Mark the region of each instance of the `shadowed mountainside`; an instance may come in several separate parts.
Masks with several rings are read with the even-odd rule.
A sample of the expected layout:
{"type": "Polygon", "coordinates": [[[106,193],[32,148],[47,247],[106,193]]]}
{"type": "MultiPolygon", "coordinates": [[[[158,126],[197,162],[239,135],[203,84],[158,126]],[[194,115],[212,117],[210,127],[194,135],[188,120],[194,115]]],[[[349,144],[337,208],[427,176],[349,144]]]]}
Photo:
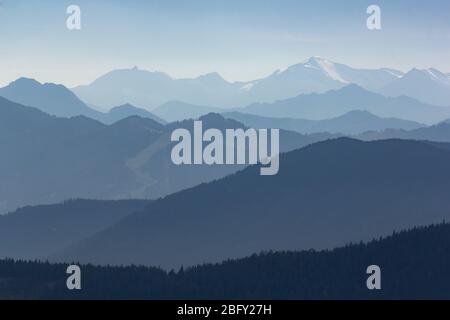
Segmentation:
{"type": "Polygon", "coordinates": [[[367,240],[388,234],[395,230],[439,222],[450,217],[450,200],[447,191],[450,187],[450,153],[448,149],[421,142],[396,140],[365,142],[344,138],[319,143],[282,155],[280,159],[280,172],[275,176],[261,177],[258,166],[250,167],[232,176],[168,196],[151,204],[143,211],[129,216],[114,226],[56,256],[56,260],[73,260],[103,264],[145,264],[170,268],[207,262],[216,262],[229,258],[241,257],[264,250],[291,250],[331,248],[353,241],[367,240]]]}

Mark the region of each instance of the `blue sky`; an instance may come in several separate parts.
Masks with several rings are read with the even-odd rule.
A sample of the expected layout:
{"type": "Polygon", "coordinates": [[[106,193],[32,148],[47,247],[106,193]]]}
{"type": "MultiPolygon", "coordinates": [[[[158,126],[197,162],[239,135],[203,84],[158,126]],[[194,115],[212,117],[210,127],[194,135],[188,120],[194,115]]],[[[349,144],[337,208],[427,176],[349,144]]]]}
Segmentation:
{"type": "Polygon", "coordinates": [[[176,78],[189,77],[216,71],[228,80],[249,80],[262,77],[312,56],[319,56],[356,67],[390,67],[406,71],[414,67],[422,68],[435,67],[445,72],[450,72],[450,1],[444,0],[396,0],[380,1],[350,0],[346,1],[256,0],[164,0],[160,1],[76,0],[0,0],[0,85],[4,85],[21,76],[33,77],[41,81],[62,83],[71,86],[88,83],[104,73],[114,69],[137,66],[143,69],[163,71],[176,78]],[[82,31],[70,31],[66,29],[66,8],[71,4],[80,5],[82,12],[82,31]],[[382,12],[382,31],[369,31],[366,27],[366,8],[371,4],[380,5],[382,12]]]}

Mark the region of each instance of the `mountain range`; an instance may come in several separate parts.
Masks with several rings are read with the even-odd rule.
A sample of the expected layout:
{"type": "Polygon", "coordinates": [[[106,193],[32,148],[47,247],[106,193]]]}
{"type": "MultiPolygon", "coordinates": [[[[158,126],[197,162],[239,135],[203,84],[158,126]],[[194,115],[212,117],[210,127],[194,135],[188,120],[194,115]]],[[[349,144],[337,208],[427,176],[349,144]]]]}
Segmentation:
{"type": "Polygon", "coordinates": [[[239,100],[236,95],[239,91],[239,84],[226,82],[218,73],[213,73],[205,75],[192,79],[174,79],[162,72],[152,72],[138,69],[136,67],[132,69],[114,70],[104,75],[97,79],[89,85],[79,86],[72,89],[82,100],[94,105],[102,106],[108,108],[112,106],[130,103],[134,105],[145,106],[145,108],[150,110],[170,101],[181,101],[193,104],[217,106],[234,105],[239,100]]]}
{"type": "Polygon", "coordinates": [[[414,68],[402,77],[388,84],[380,90],[381,93],[388,96],[396,96],[405,95],[433,105],[444,106],[450,106],[450,76],[443,73],[433,68],[421,70],[414,68]]]}
{"type": "Polygon", "coordinates": [[[112,124],[121,120],[134,116],[138,116],[138,117],[151,119],[162,124],[166,124],[165,120],[150,112],[145,109],[136,107],[132,105],[127,103],[127,104],[115,107],[114,107],[107,112],[100,115],[98,118],[94,118],[106,124],[112,124]]]}
{"type": "Polygon", "coordinates": [[[332,248],[356,241],[366,241],[389,234],[396,230],[442,222],[449,219],[450,199],[447,194],[450,187],[450,148],[425,142],[398,140],[367,142],[344,138],[321,142],[281,155],[279,175],[267,177],[260,177],[258,166],[249,167],[231,176],[170,195],[154,202],[141,211],[131,214],[113,226],[69,248],[52,258],[53,261],[79,261],[83,263],[106,264],[139,264],[176,268],[246,256],[256,252],[332,248]]]}
{"type": "Polygon", "coordinates": [[[435,69],[418,70],[414,69],[407,73],[396,70],[385,68],[371,70],[354,68],[319,57],[313,57],[304,62],[293,65],[283,70],[279,70],[266,77],[246,82],[228,82],[217,73],[212,73],[189,79],[175,79],[164,73],[141,70],[136,67],[131,69],[114,70],[98,78],[90,84],[76,87],[72,89],[82,100],[90,104],[104,107],[108,109],[114,106],[127,103],[143,106],[150,111],[170,101],[181,101],[192,105],[207,106],[218,108],[236,108],[255,103],[269,103],[297,96],[301,94],[321,93],[339,89],[350,84],[355,84],[367,90],[384,94],[395,97],[406,95],[418,99],[424,104],[450,106],[449,92],[450,92],[449,76],[435,69]]]}
{"type": "Polygon", "coordinates": [[[222,109],[211,107],[195,105],[179,101],[170,101],[152,110],[152,113],[163,119],[168,122],[173,122],[185,120],[190,119],[197,119],[202,116],[211,113],[220,113],[226,110],[222,109]]]}
{"type": "Polygon", "coordinates": [[[415,129],[410,131],[395,129],[389,129],[382,131],[377,132],[373,131],[364,133],[356,136],[358,139],[365,140],[379,140],[396,138],[400,139],[417,140],[440,142],[450,142],[450,122],[446,121],[433,126],[415,129]]]}
{"type": "MultiPolygon", "coordinates": [[[[392,86],[403,81],[410,83],[416,78],[421,80],[421,89],[414,89],[410,92],[399,92],[398,97],[386,97],[363,88],[348,81],[320,94],[314,93],[297,95],[270,103],[254,103],[241,108],[224,109],[213,107],[209,104],[202,105],[189,103],[184,100],[166,102],[150,112],[145,108],[138,108],[127,102],[121,106],[110,108],[108,112],[97,111],[90,107],[64,86],[49,83],[43,84],[31,79],[21,78],[0,89],[0,95],[12,101],[37,108],[44,112],[61,117],[69,117],[82,115],[99,121],[105,124],[110,124],[133,115],[149,118],[161,123],[193,119],[209,113],[237,112],[254,114],[265,117],[275,117],[296,118],[312,120],[323,120],[342,116],[347,112],[360,110],[367,111],[379,117],[394,118],[429,124],[434,124],[444,120],[450,118],[450,106],[444,107],[423,103],[411,97],[414,93],[433,92],[434,97],[443,96],[438,94],[436,90],[440,90],[444,93],[449,92],[446,80],[447,76],[434,69],[428,72],[420,71],[415,69],[393,82],[392,86]],[[432,90],[433,85],[440,89],[432,90]],[[424,84],[428,78],[430,84],[424,84]]],[[[310,65],[330,65],[317,58],[309,60],[307,64],[296,65],[294,69],[307,70],[317,70],[310,65]]],[[[379,128],[383,129],[383,125],[373,127],[373,119],[368,119],[368,130],[379,128]]],[[[349,78],[353,73],[342,66],[338,69],[349,78]]],[[[139,72],[145,78],[146,72],[132,69],[130,73],[139,72]]],[[[394,89],[389,89],[384,88],[389,91],[389,95],[396,96],[394,89]]],[[[205,77],[200,83],[206,84],[211,77],[205,77]]],[[[270,92],[269,88],[264,88],[263,92],[270,92]]],[[[404,127],[389,127],[385,127],[396,129],[404,127]]],[[[190,94],[196,92],[189,89],[190,94]]]]}
{"type": "Polygon", "coordinates": [[[50,115],[67,118],[77,116],[83,116],[100,121],[106,124],[111,124],[130,116],[136,115],[142,117],[149,118],[164,124],[165,121],[144,109],[135,107],[127,103],[127,104],[112,108],[109,112],[100,112],[88,106],[82,101],[71,91],[64,86],[51,83],[42,84],[33,79],[23,78],[19,79],[0,89],[0,96],[17,103],[27,106],[34,107],[50,115]]]}
{"type": "Polygon", "coordinates": [[[98,118],[101,113],[90,108],[83,102],[71,91],[62,85],[50,83],[42,84],[34,79],[20,78],[6,86],[7,87],[0,88],[0,96],[23,105],[35,107],[48,114],[63,117],[70,117],[82,115],[92,118],[98,118]]]}
{"type": "Polygon", "coordinates": [[[340,134],[353,135],[360,134],[369,131],[379,132],[388,129],[414,130],[425,126],[416,122],[393,118],[380,118],[366,111],[355,110],[347,113],[339,117],[323,120],[313,120],[286,118],[271,118],[237,112],[233,112],[221,113],[224,117],[236,120],[244,124],[249,127],[258,128],[280,128],[299,132],[305,134],[324,132],[340,134]]]}
{"type": "Polygon", "coordinates": [[[368,91],[361,87],[353,84],[351,84],[337,90],[332,90],[322,94],[307,94],[298,96],[284,100],[277,101],[273,103],[257,103],[237,110],[244,113],[249,113],[261,116],[270,117],[302,118],[313,120],[322,120],[341,116],[346,113],[356,110],[364,110],[380,117],[396,118],[428,124],[434,124],[444,120],[450,118],[450,107],[443,107],[428,105],[409,97],[404,96],[396,97],[388,97],[372,92],[368,91]]]}
{"type": "MultiPolygon", "coordinates": [[[[72,198],[104,199],[157,198],[205,182],[225,176],[243,168],[242,165],[207,166],[177,166],[171,162],[171,150],[175,143],[170,140],[173,129],[184,127],[193,132],[193,120],[164,125],[151,119],[132,116],[109,125],[81,116],[69,118],[60,118],[46,114],[34,108],[23,106],[0,97],[0,140],[2,148],[2,157],[0,157],[0,212],[5,213],[25,205],[51,204],[72,198]]],[[[331,134],[304,135],[289,131],[280,131],[280,150],[284,152],[329,138],[331,134]]],[[[210,114],[201,118],[204,128],[217,128],[223,130],[230,128],[246,128],[242,124],[233,120],[228,120],[219,115],[210,114]]]]}

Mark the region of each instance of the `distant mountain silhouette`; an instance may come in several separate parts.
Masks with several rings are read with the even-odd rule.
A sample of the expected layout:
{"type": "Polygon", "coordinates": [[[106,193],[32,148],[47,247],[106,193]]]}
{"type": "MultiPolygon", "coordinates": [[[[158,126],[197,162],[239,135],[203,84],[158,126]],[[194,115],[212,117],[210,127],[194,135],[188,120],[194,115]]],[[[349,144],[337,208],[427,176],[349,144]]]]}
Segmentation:
{"type": "Polygon", "coordinates": [[[389,98],[366,90],[356,85],[351,84],[341,89],[329,91],[323,94],[315,94],[303,95],[269,104],[253,104],[236,111],[270,117],[278,117],[299,118],[315,120],[322,120],[340,116],[348,112],[356,110],[364,110],[380,117],[391,117],[429,124],[434,124],[450,117],[450,107],[439,107],[425,104],[411,98],[405,96],[394,98],[389,98]]]}
{"type": "Polygon", "coordinates": [[[227,261],[213,265],[204,265],[169,273],[156,268],[136,267],[105,267],[81,266],[82,274],[82,290],[67,290],[65,272],[68,265],[6,260],[0,260],[0,277],[3,281],[0,287],[0,299],[156,299],[195,300],[228,299],[233,300],[276,299],[300,300],[310,299],[449,299],[450,273],[450,262],[446,253],[450,251],[450,224],[441,224],[423,228],[415,228],[409,231],[398,232],[387,238],[372,241],[367,244],[348,245],[331,251],[269,252],[250,256],[244,259],[227,261]],[[381,290],[367,290],[366,283],[369,275],[365,274],[367,267],[374,264],[381,267],[381,290]]]}
{"type": "Polygon", "coordinates": [[[369,90],[377,90],[403,76],[402,72],[386,68],[377,70],[357,69],[318,57],[313,57],[304,62],[290,66],[285,70],[275,72],[267,77],[245,82],[227,82],[217,72],[190,79],[174,79],[164,73],[147,71],[136,68],[112,71],[102,76],[89,85],[73,88],[74,92],[85,101],[94,105],[106,107],[123,104],[128,102],[152,109],[170,101],[183,101],[189,104],[222,108],[235,108],[258,102],[269,102],[309,93],[322,93],[334,89],[338,89],[351,83],[357,84],[369,90]]]}
{"type": "Polygon", "coordinates": [[[15,212],[0,217],[0,257],[35,259],[43,259],[62,250],[66,247],[76,242],[84,239],[112,225],[127,215],[144,208],[150,201],[131,200],[115,201],[71,200],[60,204],[21,208],[15,212]]]}
{"type": "MultiPolygon", "coordinates": [[[[35,109],[22,106],[0,97],[0,140],[2,148],[2,157],[0,157],[0,175],[2,179],[0,186],[0,213],[5,213],[25,205],[51,204],[72,198],[107,199],[156,198],[187,188],[225,176],[243,168],[243,166],[175,166],[171,160],[171,150],[175,143],[170,141],[172,130],[183,126],[193,130],[193,121],[163,125],[151,119],[134,116],[119,121],[111,125],[105,125],[99,122],[85,117],[61,118],[50,116],[35,109]]],[[[329,134],[305,136],[295,132],[282,131],[281,136],[281,151],[288,151],[329,138],[329,134]]],[[[227,121],[217,114],[204,117],[204,128],[213,127],[225,129],[230,125],[245,128],[241,123],[227,121]]]]}
{"type": "Polygon", "coordinates": [[[56,256],[54,260],[89,262],[101,264],[142,264],[174,268],[208,262],[218,262],[228,258],[242,257],[265,250],[292,250],[333,248],[354,241],[364,241],[387,235],[396,230],[439,222],[450,217],[448,210],[442,209],[450,206],[448,191],[450,187],[450,149],[441,148],[423,142],[396,140],[365,142],[344,138],[319,143],[282,155],[279,175],[267,177],[260,176],[258,166],[250,167],[234,175],[168,196],[151,204],[142,212],[130,215],[114,226],[86,240],[56,256]]]}
{"type": "Polygon", "coordinates": [[[178,101],[170,101],[153,110],[153,113],[157,115],[165,120],[169,122],[180,121],[188,119],[196,119],[200,117],[209,113],[219,113],[224,110],[216,108],[194,105],[178,101]]]}
{"type": "Polygon", "coordinates": [[[287,130],[291,130],[306,134],[322,132],[349,134],[359,134],[368,131],[382,131],[388,129],[395,129],[412,130],[425,126],[416,122],[392,118],[380,118],[366,111],[357,111],[351,111],[339,117],[325,120],[312,120],[285,118],[275,118],[263,117],[255,115],[236,112],[223,113],[222,115],[227,118],[231,118],[241,122],[247,126],[257,128],[281,128],[287,130]]]}
{"type": "Polygon", "coordinates": [[[413,69],[404,76],[388,84],[379,91],[382,93],[389,96],[398,96],[405,95],[419,100],[429,104],[450,107],[450,78],[446,75],[435,69],[432,68],[423,70],[413,69]]]}
{"type": "Polygon", "coordinates": [[[376,140],[397,138],[401,139],[418,140],[422,140],[440,142],[450,142],[450,122],[446,121],[430,127],[416,129],[410,131],[389,129],[381,132],[366,132],[360,135],[355,136],[359,139],[366,140],[376,140]]]}
{"type": "Polygon", "coordinates": [[[138,116],[152,119],[161,123],[165,121],[146,110],[127,104],[112,108],[109,112],[101,112],[89,107],[83,102],[71,91],[62,85],[58,85],[50,83],[42,84],[33,79],[21,78],[0,89],[0,95],[11,101],[27,106],[34,107],[48,114],[67,118],[77,116],[83,116],[100,121],[106,124],[111,124],[131,116],[138,116]]]}
{"type": "Polygon", "coordinates": [[[129,198],[135,185],[134,174],[125,166],[126,160],[156,140],[161,135],[162,125],[150,119],[136,118],[128,118],[109,126],[84,117],[60,118],[49,116],[35,109],[22,106],[0,98],[1,140],[3,155],[0,159],[0,173],[2,180],[0,187],[0,212],[4,213],[25,205],[45,204],[58,202],[71,198],[85,198],[112,199],[129,198]]]}
{"type": "Polygon", "coordinates": [[[135,105],[144,106],[149,109],[153,109],[169,101],[185,101],[192,104],[219,106],[232,105],[237,102],[236,97],[236,92],[238,92],[238,85],[225,81],[218,73],[213,73],[198,77],[194,79],[174,79],[164,73],[147,71],[136,68],[131,69],[115,70],[102,76],[89,85],[81,86],[72,89],[74,92],[85,101],[92,104],[107,107],[128,103],[135,105]]]}
{"type": "Polygon", "coordinates": [[[21,78],[0,89],[0,96],[23,105],[35,107],[51,115],[55,115],[61,117],[70,117],[82,115],[97,119],[101,114],[101,113],[90,108],[85,104],[73,93],[68,89],[62,85],[58,85],[50,83],[42,84],[33,79],[21,78]]]}
{"type": "Polygon", "coordinates": [[[133,116],[139,116],[139,117],[152,119],[162,124],[167,122],[154,114],[144,109],[136,107],[130,104],[126,104],[116,107],[112,108],[111,110],[103,115],[97,119],[104,123],[111,124],[126,118],[133,116]]]}
{"type": "Polygon", "coordinates": [[[251,82],[243,87],[244,92],[252,97],[253,102],[271,102],[296,96],[300,94],[323,93],[335,89],[339,89],[351,83],[356,84],[369,90],[374,91],[379,89],[402,76],[402,72],[390,69],[366,70],[368,69],[355,69],[343,64],[336,63],[320,57],[312,57],[305,62],[293,65],[282,71],[278,71],[266,78],[251,82]]]}

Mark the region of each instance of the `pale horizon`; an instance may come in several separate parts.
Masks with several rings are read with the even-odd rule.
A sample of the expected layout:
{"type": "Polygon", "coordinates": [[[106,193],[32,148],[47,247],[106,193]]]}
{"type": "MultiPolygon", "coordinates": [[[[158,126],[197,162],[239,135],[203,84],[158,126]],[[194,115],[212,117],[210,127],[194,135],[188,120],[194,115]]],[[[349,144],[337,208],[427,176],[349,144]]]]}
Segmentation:
{"type": "MultiPolygon", "coordinates": [[[[278,71],[283,71],[289,67],[298,64],[306,62],[309,58],[284,66],[279,67],[251,78],[243,76],[238,78],[233,78],[227,77],[219,71],[214,70],[206,71],[200,73],[190,72],[192,73],[175,72],[169,72],[156,68],[145,68],[138,65],[134,65],[127,67],[119,67],[103,71],[93,72],[89,77],[84,80],[63,82],[45,78],[40,76],[39,72],[33,73],[25,73],[16,77],[16,78],[0,81],[0,87],[4,87],[21,78],[26,78],[33,79],[41,83],[48,83],[61,84],[69,88],[74,88],[80,86],[89,85],[97,79],[111,72],[119,70],[130,70],[136,68],[142,71],[163,73],[176,80],[183,79],[194,79],[207,74],[217,73],[225,80],[230,83],[241,82],[252,82],[269,76],[278,71]]],[[[408,69],[401,69],[388,66],[370,67],[356,66],[320,56],[311,56],[310,58],[315,57],[319,57],[332,62],[340,64],[343,64],[356,69],[366,69],[370,70],[381,69],[391,69],[407,73],[413,69],[416,68],[420,70],[434,68],[445,74],[449,74],[450,70],[441,70],[433,66],[423,67],[417,67],[413,66],[408,69]]]]}
{"type": "Polygon", "coordinates": [[[43,82],[61,83],[70,88],[90,83],[100,76],[115,69],[138,67],[143,70],[157,70],[176,78],[191,78],[216,71],[227,81],[249,81],[265,77],[277,70],[296,64],[313,56],[319,56],[357,68],[389,68],[406,72],[413,68],[424,69],[433,67],[445,73],[450,73],[450,2],[441,0],[398,2],[383,0],[376,1],[381,8],[382,30],[371,31],[366,28],[367,7],[374,3],[364,0],[350,0],[343,3],[327,0],[318,2],[286,0],[276,2],[251,0],[244,2],[233,0],[222,3],[200,0],[191,0],[189,4],[175,0],[163,1],[94,1],[79,0],[75,3],[81,7],[82,30],[71,31],[66,28],[66,9],[73,1],[43,1],[3,0],[0,6],[0,38],[2,42],[0,49],[0,86],[4,86],[20,77],[28,77],[43,82]]]}

